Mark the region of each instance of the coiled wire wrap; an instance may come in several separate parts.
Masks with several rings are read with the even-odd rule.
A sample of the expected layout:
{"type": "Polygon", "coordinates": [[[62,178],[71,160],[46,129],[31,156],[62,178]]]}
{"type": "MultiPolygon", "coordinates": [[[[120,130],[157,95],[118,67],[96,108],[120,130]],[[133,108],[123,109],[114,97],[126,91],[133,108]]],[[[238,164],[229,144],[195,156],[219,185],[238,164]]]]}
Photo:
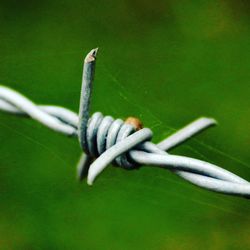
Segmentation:
{"type": "Polygon", "coordinates": [[[6,112],[30,117],[55,131],[71,136],[79,138],[80,144],[84,152],[78,164],[78,176],[80,180],[87,175],[87,182],[91,185],[95,179],[110,163],[114,163],[119,166],[126,169],[133,169],[143,165],[147,165],[169,169],[170,170],[186,180],[196,185],[212,191],[250,198],[250,183],[238,176],[213,164],[196,159],[182,156],[172,155],[165,152],[178,145],[203,130],[215,124],[215,120],[208,118],[200,118],[159,143],[155,145],[150,141],[153,135],[152,131],[146,127],[136,132],[135,127],[129,124],[124,123],[121,119],[115,119],[110,116],[104,116],[99,112],[95,113],[89,118],[89,110],[93,78],[97,49],[90,51],[85,59],[79,115],[65,108],[56,106],[35,105],[34,103],[19,93],[7,87],[0,86],[0,109],[6,112]]]}

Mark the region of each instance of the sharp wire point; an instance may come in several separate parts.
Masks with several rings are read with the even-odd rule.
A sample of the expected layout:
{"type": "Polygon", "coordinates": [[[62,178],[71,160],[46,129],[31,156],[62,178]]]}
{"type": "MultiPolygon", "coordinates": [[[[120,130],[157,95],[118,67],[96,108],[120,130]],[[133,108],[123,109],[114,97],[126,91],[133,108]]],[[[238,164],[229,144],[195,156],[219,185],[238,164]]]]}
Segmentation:
{"type": "Polygon", "coordinates": [[[99,175],[112,163],[126,169],[134,169],[146,164],[151,167],[159,167],[170,170],[182,178],[191,183],[208,190],[229,195],[240,196],[246,198],[250,198],[250,183],[242,178],[220,167],[210,163],[188,157],[173,155],[168,153],[169,150],[183,143],[197,134],[212,126],[217,125],[217,121],[212,118],[202,117],[194,121],[157,144],[150,142],[153,135],[151,130],[147,128],[142,128],[142,124],[137,118],[131,117],[124,121],[108,116],[104,116],[99,112],[95,112],[91,117],[90,112],[91,97],[93,85],[96,59],[98,47],[90,51],[85,58],[84,62],[79,110],[79,115],[65,108],[59,106],[37,105],[21,94],[9,88],[0,85],[0,110],[13,114],[30,117],[53,130],[68,136],[78,137],[79,142],[83,152],[77,166],[77,178],[80,182],[83,178],[87,178],[87,184],[91,186],[99,175]]]}

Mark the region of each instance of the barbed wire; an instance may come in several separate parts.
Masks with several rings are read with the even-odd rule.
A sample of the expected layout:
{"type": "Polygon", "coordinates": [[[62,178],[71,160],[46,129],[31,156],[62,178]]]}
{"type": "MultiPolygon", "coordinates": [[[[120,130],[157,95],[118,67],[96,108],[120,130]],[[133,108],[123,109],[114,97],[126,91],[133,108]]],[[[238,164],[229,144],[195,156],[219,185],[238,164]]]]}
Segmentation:
{"type": "Polygon", "coordinates": [[[99,111],[90,116],[90,102],[92,92],[97,49],[93,49],[86,56],[84,63],[82,84],[79,115],[64,107],[43,105],[37,105],[21,94],[5,86],[0,86],[0,110],[17,115],[30,117],[51,129],[68,136],[78,137],[83,153],[77,165],[77,175],[80,181],[87,176],[87,184],[92,185],[97,176],[110,164],[113,163],[125,169],[135,169],[143,166],[158,167],[167,169],[175,173],[184,179],[196,185],[209,190],[221,193],[249,198],[250,196],[250,183],[242,178],[222,168],[210,163],[193,158],[175,155],[170,155],[167,151],[179,145],[193,136],[217,123],[213,118],[200,118],[186,126],[157,144],[151,142],[153,132],[148,128],[142,128],[141,122],[136,118],[129,118],[125,121],[108,116],[103,116],[99,111]]]}

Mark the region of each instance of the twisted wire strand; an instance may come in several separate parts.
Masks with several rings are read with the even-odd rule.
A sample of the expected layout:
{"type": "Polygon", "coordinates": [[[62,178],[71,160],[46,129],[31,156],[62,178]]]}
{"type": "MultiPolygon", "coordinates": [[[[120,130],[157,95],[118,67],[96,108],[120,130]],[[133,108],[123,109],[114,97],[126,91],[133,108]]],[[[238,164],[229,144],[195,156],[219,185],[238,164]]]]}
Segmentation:
{"type": "Polygon", "coordinates": [[[242,178],[228,171],[213,164],[200,160],[182,156],[172,155],[165,152],[182,143],[203,130],[216,124],[216,120],[209,118],[200,118],[186,126],[157,144],[151,142],[153,132],[148,128],[143,128],[137,131],[136,127],[119,119],[115,119],[110,116],[103,116],[100,112],[96,112],[90,117],[89,113],[97,49],[94,49],[89,52],[84,61],[84,65],[80,103],[79,115],[63,107],[43,105],[37,105],[18,92],[4,86],[0,86],[0,110],[17,115],[27,116],[39,122],[53,130],[69,136],[78,137],[83,153],[77,165],[77,173],[79,180],[87,176],[87,184],[92,185],[97,176],[111,163],[113,163],[125,169],[133,169],[144,165],[154,167],[159,167],[167,169],[175,173],[184,179],[200,187],[216,192],[250,198],[250,183],[242,178]]]}
{"type": "Polygon", "coordinates": [[[25,115],[30,117],[53,130],[71,136],[77,135],[77,124],[73,124],[76,122],[78,123],[78,118],[76,119],[77,115],[71,111],[61,107],[51,106],[38,106],[28,99],[19,93],[11,89],[4,86],[0,86],[0,100],[1,98],[0,107],[1,110],[16,114],[25,115]]]}

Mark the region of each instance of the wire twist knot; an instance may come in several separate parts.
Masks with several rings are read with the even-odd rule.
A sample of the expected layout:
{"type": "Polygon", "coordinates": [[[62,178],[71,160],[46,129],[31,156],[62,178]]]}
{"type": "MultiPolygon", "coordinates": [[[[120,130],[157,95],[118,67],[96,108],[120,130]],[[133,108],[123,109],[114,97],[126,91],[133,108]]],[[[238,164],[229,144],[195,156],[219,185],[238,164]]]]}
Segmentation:
{"type": "MultiPolygon", "coordinates": [[[[137,130],[142,128],[140,123],[133,118],[128,118],[125,122],[120,119],[115,119],[110,116],[103,116],[101,112],[95,112],[88,121],[88,124],[85,132],[86,138],[86,142],[83,149],[85,153],[89,155],[93,158],[97,158],[110,148],[119,142],[123,141],[126,138],[137,131],[137,130]]],[[[114,162],[119,166],[126,169],[130,169],[135,168],[136,164],[131,160],[126,152],[116,157],[114,162]]]]}

